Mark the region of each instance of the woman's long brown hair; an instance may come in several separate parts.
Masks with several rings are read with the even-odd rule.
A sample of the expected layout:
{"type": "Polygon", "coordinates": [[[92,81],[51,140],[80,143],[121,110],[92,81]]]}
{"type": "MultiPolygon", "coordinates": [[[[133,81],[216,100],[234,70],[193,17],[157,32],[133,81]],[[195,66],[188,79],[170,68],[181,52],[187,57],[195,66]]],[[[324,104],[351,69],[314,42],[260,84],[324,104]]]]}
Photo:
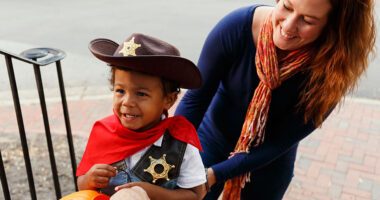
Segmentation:
{"type": "Polygon", "coordinates": [[[305,111],[304,120],[307,121],[312,120],[316,126],[320,126],[328,112],[330,112],[348,92],[352,92],[355,88],[360,77],[367,68],[369,63],[370,56],[374,54],[374,47],[376,34],[375,29],[373,0],[330,0],[332,7],[327,24],[319,39],[315,43],[317,46],[315,56],[310,66],[309,79],[307,80],[305,90],[301,93],[300,100],[298,107],[305,111]]]}

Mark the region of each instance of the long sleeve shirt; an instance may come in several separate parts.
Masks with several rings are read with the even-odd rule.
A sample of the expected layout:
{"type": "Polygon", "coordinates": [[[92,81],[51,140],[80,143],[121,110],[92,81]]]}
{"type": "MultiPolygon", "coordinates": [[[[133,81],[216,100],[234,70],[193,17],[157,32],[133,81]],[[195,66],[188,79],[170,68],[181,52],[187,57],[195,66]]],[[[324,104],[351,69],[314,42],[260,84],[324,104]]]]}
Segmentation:
{"type": "Polygon", "coordinates": [[[248,153],[240,153],[227,160],[229,155],[233,150],[240,135],[246,112],[254,92],[260,81],[256,72],[255,59],[256,48],[253,41],[252,28],[252,20],[257,5],[238,9],[225,16],[210,32],[205,42],[198,62],[198,66],[202,74],[203,84],[201,88],[187,91],[176,110],[176,115],[184,115],[197,129],[202,145],[211,148],[216,148],[225,159],[218,163],[213,163],[212,167],[218,181],[223,181],[264,166],[280,156],[288,150],[298,144],[298,142],[312,132],[315,128],[312,122],[305,123],[303,119],[304,112],[297,110],[297,104],[307,76],[306,72],[300,72],[285,81],[277,88],[272,91],[272,97],[266,129],[266,133],[264,143],[257,147],[252,147],[248,153]]]}

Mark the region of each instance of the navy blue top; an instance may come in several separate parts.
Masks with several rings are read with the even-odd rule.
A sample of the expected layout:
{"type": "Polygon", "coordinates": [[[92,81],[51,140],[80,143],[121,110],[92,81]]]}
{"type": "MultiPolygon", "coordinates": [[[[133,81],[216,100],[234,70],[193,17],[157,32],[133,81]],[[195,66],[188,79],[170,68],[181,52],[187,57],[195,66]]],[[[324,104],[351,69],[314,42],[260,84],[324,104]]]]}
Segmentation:
{"type": "MultiPolygon", "coordinates": [[[[258,5],[238,9],[224,17],[213,29],[209,34],[206,40],[199,59],[198,66],[202,75],[203,85],[200,89],[190,90],[185,94],[176,111],[176,115],[182,115],[192,122],[197,129],[202,145],[217,149],[226,159],[233,150],[240,135],[248,106],[252,98],[255,89],[258,85],[259,81],[254,63],[256,50],[253,40],[252,29],[252,20],[255,9],[258,5]]],[[[311,122],[304,124],[302,112],[296,112],[296,105],[299,100],[299,95],[302,90],[304,81],[307,77],[304,71],[295,75],[283,82],[281,86],[272,92],[272,99],[269,112],[264,143],[257,147],[252,147],[249,153],[242,153],[211,166],[214,171],[218,181],[223,181],[246,172],[255,170],[267,164],[284,153],[313,131],[315,127],[311,122]]]]}

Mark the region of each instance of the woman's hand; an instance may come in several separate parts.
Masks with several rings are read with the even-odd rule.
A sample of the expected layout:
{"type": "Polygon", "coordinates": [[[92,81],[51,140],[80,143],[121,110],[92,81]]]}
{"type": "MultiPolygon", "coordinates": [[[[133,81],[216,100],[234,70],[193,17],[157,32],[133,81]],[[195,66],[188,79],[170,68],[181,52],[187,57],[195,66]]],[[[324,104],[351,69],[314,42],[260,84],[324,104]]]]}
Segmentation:
{"type": "Polygon", "coordinates": [[[206,183],[207,185],[208,183],[208,188],[212,188],[210,187],[213,186],[216,182],[216,178],[213,170],[210,166],[208,169],[207,167],[207,179],[208,179],[206,183]]]}
{"type": "Polygon", "coordinates": [[[106,164],[94,164],[86,174],[79,177],[78,178],[78,184],[79,190],[90,189],[104,188],[108,185],[110,178],[115,176],[116,174],[116,170],[113,166],[106,164]]]}

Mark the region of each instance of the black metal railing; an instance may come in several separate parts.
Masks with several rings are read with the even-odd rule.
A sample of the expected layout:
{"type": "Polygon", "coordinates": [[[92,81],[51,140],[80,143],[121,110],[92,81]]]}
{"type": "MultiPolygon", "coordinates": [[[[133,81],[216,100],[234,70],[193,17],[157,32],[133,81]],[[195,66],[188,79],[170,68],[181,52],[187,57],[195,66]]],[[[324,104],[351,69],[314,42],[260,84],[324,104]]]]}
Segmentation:
{"type": "Polygon", "coordinates": [[[6,200],[10,199],[10,195],[8,185],[6,176],[4,168],[4,164],[2,158],[1,149],[0,151],[0,168],[1,182],[4,193],[4,196],[6,200]]]}
{"type": "MultiPolygon", "coordinates": [[[[25,164],[31,198],[32,200],[37,199],[36,191],[34,183],[33,173],[29,153],[22,112],[18,92],[12,59],[16,59],[24,62],[33,65],[42,114],[47,142],[47,146],[49,153],[49,157],[53,180],[57,199],[61,198],[61,190],[59,182],[58,174],[52,141],[47,110],[43,85],[40,68],[43,66],[56,63],[56,66],[60,91],[67,136],[73,176],[75,190],[77,190],[76,177],[76,163],[75,154],[71,129],[64,85],[60,60],[61,60],[66,56],[64,52],[58,49],[46,48],[35,48],[24,51],[19,56],[2,50],[0,50],[0,54],[4,55],[6,63],[13,98],[13,102],[15,110],[19,132],[22,148],[25,164]]],[[[7,182],[4,165],[1,155],[1,150],[0,152],[0,164],[1,180],[4,196],[6,200],[11,198],[7,182]]]]}

